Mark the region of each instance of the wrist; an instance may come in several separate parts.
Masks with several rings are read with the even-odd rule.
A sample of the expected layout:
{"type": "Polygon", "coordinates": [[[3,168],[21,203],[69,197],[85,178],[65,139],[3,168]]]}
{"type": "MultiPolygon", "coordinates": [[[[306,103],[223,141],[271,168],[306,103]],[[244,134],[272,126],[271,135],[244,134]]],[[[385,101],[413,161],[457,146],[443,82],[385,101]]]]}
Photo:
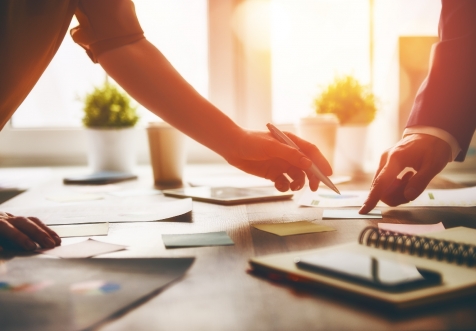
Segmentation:
{"type": "Polygon", "coordinates": [[[416,134],[423,134],[435,137],[440,139],[446,142],[450,146],[451,150],[451,155],[449,161],[450,162],[454,160],[460,152],[461,148],[458,142],[451,134],[446,131],[439,128],[427,126],[414,126],[412,127],[406,128],[403,134],[404,137],[409,135],[416,134]]]}
{"type": "Polygon", "coordinates": [[[220,136],[216,145],[215,151],[224,158],[227,162],[231,163],[231,160],[240,158],[242,153],[242,147],[247,136],[248,136],[247,131],[242,128],[234,123],[232,123],[220,136]]]}
{"type": "Polygon", "coordinates": [[[413,134],[409,134],[405,135],[403,139],[410,142],[417,143],[421,147],[419,148],[429,149],[433,151],[438,153],[441,157],[445,155],[447,156],[446,162],[452,162],[452,149],[449,143],[442,139],[438,137],[429,134],[421,133],[415,133],[413,134]]]}

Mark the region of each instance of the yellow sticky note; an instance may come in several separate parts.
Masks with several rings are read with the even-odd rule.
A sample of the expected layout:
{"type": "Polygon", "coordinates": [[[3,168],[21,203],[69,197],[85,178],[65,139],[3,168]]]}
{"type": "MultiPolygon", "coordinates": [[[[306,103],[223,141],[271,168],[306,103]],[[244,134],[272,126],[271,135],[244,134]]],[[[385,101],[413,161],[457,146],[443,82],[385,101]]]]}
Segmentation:
{"type": "Polygon", "coordinates": [[[332,231],[337,230],[325,225],[320,225],[312,223],[308,221],[299,221],[297,222],[285,223],[263,224],[256,224],[252,226],[257,229],[275,234],[275,235],[282,236],[295,235],[299,234],[314,233],[332,231]]]}

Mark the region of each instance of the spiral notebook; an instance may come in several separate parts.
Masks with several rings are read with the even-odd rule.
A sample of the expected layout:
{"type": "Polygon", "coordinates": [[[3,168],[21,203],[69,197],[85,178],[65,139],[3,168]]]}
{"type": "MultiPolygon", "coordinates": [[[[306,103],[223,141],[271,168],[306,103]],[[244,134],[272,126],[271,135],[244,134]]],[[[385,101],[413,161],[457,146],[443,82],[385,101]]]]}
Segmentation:
{"type": "Polygon", "coordinates": [[[359,242],[311,250],[264,256],[252,258],[249,262],[253,271],[257,274],[267,276],[272,279],[298,283],[336,292],[343,298],[352,298],[382,307],[398,310],[404,310],[421,306],[439,303],[463,297],[476,295],[476,229],[461,227],[452,228],[419,236],[380,230],[371,226],[363,230],[358,241],[359,242]],[[442,283],[437,285],[398,293],[390,293],[320,273],[298,268],[295,263],[296,259],[337,251],[371,255],[372,257],[412,264],[417,267],[439,272],[442,277],[442,283]]]}

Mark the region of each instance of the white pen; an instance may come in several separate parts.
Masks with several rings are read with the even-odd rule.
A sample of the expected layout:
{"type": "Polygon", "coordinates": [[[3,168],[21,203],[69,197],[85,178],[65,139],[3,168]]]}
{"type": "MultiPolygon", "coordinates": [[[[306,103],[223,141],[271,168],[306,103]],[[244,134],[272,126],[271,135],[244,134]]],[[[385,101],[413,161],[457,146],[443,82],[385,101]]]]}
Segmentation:
{"type": "MultiPolygon", "coordinates": [[[[267,127],[275,139],[302,152],[298,146],[288,137],[281,131],[272,124],[268,122],[267,127]]],[[[324,175],[313,162],[310,170],[313,174],[327,186],[335,192],[340,195],[339,191],[328,177],[324,175]]]]}

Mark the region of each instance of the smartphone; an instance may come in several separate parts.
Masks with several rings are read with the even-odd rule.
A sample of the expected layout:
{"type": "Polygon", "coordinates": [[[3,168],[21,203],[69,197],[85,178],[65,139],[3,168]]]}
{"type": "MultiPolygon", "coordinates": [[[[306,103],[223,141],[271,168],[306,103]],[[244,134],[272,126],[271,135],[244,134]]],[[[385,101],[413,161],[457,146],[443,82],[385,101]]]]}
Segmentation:
{"type": "Polygon", "coordinates": [[[289,192],[282,193],[271,187],[255,188],[222,187],[187,187],[185,188],[164,190],[162,191],[165,196],[169,196],[183,198],[191,198],[194,200],[219,204],[226,205],[230,205],[244,203],[282,200],[285,199],[290,199],[294,194],[289,192]]]}
{"type": "Polygon", "coordinates": [[[108,171],[102,171],[96,173],[84,175],[73,176],[64,178],[63,181],[64,184],[85,185],[98,185],[114,183],[123,181],[128,180],[137,179],[136,175],[128,173],[108,171]]]}
{"type": "Polygon", "coordinates": [[[297,267],[310,271],[323,274],[348,281],[390,292],[403,292],[417,289],[419,288],[441,284],[442,278],[438,272],[421,268],[414,265],[394,260],[386,259],[369,255],[342,251],[336,251],[310,256],[306,256],[295,260],[297,267]]]}

